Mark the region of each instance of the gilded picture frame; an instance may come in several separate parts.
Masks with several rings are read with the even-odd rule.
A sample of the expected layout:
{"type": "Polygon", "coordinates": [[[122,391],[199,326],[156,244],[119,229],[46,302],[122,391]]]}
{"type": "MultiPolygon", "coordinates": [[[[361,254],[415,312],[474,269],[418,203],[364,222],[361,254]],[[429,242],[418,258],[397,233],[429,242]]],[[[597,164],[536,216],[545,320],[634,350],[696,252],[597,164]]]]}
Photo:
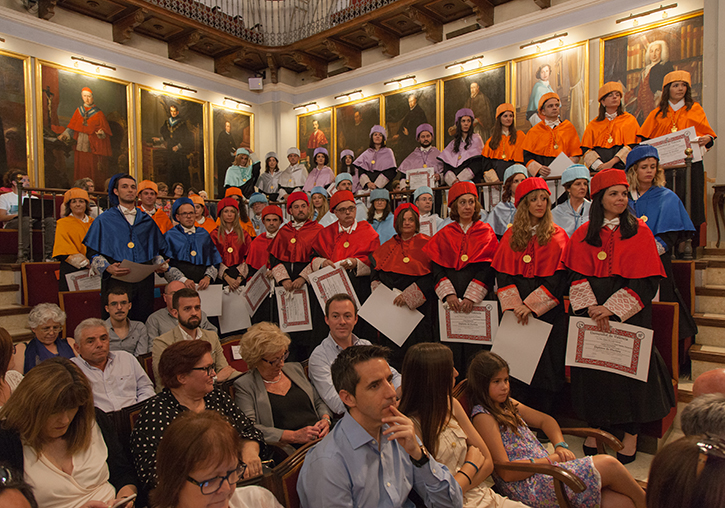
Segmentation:
{"type": "Polygon", "coordinates": [[[38,157],[39,179],[41,185],[51,188],[70,188],[80,178],[92,178],[96,189],[103,188],[104,181],[119,172],[132,172],[135,156],[132,149],[133,127],[131,120],[131,102],[132,84],[127,81],[63,66],[49,61],[36,60],[36,82],[35,89],[38,112],[36,122],[38,141],[38,157]]]}
{"type": "Polygon", "coordinates": [[[353,150],[356,158],[369,147],[370,130],[375,124],[380,124],[383,117],[382,95],[376,95],[339,105],[334,107],[335,137],[335,147],[334,160],[337,161],[342,150],[348,148],[353,150]]]}
{"type": "Polygon", "coordinates": [[[0,130],[3,134],[3,142],[0,146],[0,175],[4,176],[9,169],[18,168],[28,171],[33,185],[38,181],[34,173],[33,152],[32,148],[34,143],[35,129],[31,128],[32,118],[31,57],[8,51],[0,50],[0,130]]]}
{"type": "MultiPolygon", "coordinates": [[[[239,148],[246,148],[254,153],[254,113],[230,108],[212,103],[209,107],[210,116],[209,120],[211,128],[209,148],[210,151],[208,169],[205,180],[209,196],[219,199],[224,197],[224,180],[227,168],[234,162],[234,152],[239,148]],[[214,192],[212,193],[208,191],[209,186],[214,192]]],[[[257,154],[258,158],[262,160],[264,154],[257,154]]]]}
{"type": "MultiPolygon", "coordinates": [[[[307,161],[308,168],[312,168],[316,165],[313,160],[313,154],[315,149],[319,147],[327,149],[330,159],[329,165],[336,173],[337,161],[333,158],[335,133],[333,107],[327,108],[301,114],[297,118],[297,147],[300,151],[301,155],[301,160],[307,161]]],[[[284,154],[279,154],[282,159],[281,164],[285,167],[286,149],[284,154]]]]}

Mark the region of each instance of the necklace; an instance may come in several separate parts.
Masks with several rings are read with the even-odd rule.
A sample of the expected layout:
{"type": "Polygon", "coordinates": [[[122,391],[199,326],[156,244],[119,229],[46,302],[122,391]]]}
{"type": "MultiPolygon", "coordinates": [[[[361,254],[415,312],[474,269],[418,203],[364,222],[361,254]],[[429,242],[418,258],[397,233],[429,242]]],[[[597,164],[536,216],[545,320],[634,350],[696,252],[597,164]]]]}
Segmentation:
{"type": "Polygon", "coordinates": [[[273,381],[268,381],[263,379],[263,382],[266,384],[274,384],[278,383],[281,379],[282,372],[279,373],[277,380],[273,381]]]}

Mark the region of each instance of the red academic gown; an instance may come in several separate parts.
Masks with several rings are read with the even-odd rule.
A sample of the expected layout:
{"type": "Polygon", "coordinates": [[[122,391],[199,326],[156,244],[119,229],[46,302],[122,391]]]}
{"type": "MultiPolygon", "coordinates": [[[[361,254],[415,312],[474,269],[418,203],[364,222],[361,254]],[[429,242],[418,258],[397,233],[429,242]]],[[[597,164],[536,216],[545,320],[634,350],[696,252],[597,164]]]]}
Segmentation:
{"type": "Polygon", "coordinates": [[[219,233],[219,226],[211,232],[211,237],[214,244],[222,257],[222,264],[227,268],[226,273],[235,278],[239,276],[239,267],[243,264],[248,251],[250,247],[248,237],[243,232],[243,238],[239,238],[236,232],[233,231],[224,235],[222,240],[219,233]]]}
{"type": "MultiPolygon", "coordinates": [[[[251,242],[247,255],[246,261],[249,271],[247,281],[263,266],[268,266],[269,256],[269,247],[273,239],[267,237],[267,233],[263,233],[258,236],[251,242]]],[[[250,321],[254,324],[264,321],[278,323],[278,318],[276,300],[273,296],[264,300],[250,321]]]]}
{"type": "MultiPolygon", "coordinates": [[[[562,265],[569,270],[570,313],[586,317],[588,306],[603,305],[615,312],[609,321],[622,321],[637,326],[651,328],[651,302],[657,291],[660,279],[666,275],[656,249],[654,236],[644,222],[638,219],[638,233],[627,240],[622,239],[620,228],[603,227],[600,231],[601,247],[592,246],[584,241],[590,223],[583,225],[575,231],[562,256],[562,265]]],[[[652,348],[647,382],[597,370],[572,367],[571,372],[572,402],[579,417],[593,426],[621,426],[630,433],[637,433],[637,424],[658,420],[667,415],[675,402],[673,389],[667,368],[656,347],[652,348]]]]}
{"type": "Polygon", "coordinates": [[[491,266],[497,272],[498,296],[502,311],[514,309],[523,303],[533,311],[532,316],[553,325],[551,332],[530,385],[517,382],[512,387],[518,400],[539,410],[549,412],[553,409],[554,394],[563,388],[565,381],[565,359],[568,321],[563,308],[563,297],[566,287],[566,273],[560,266],[561,257],[569,239],[565,231],[555,224],[555,230],[549,242],[543,246],[539,244],[537,238],[533,235],[523,251],[514,251],[510,244],[514,228],[509,228],[503,236],[500,242],[491,266]]]}
{"type": "Polygon", "coordinates": [[[100,166],[105,160],[104,158],[112,155],[110,139],[112,134],[111,129],[102,111],[94,105],[90,107],[83,105],[75,110],[67,127],[75,132],[75,139],[78,140],[78,133],[83,133],[88,135],[90,147],[89,151],[80,151],[77,144],[74,154],[74,180],[89,177],[98,182],[103,181],[106,175],[100,171],[100,166]],[[96,134],[99,130],[103,130],[106,136],[102,139],[96,134]],[[79,111],[84,108],[84,115],[79,111]]]}
{"type": "Polygon", "coordinates": [[[578,157],[582,155],[580,138],[574,126],[568,120],[564,120],[557,127],[553,129],[546,125],[545,121],[540,122],[530,129],[526,135],[522,148],[524,156],[524,164],[528,167],[529,163],[534,160],[543,165],[548,166],[560,153],[564,153],[569,157],[578,157]]]}

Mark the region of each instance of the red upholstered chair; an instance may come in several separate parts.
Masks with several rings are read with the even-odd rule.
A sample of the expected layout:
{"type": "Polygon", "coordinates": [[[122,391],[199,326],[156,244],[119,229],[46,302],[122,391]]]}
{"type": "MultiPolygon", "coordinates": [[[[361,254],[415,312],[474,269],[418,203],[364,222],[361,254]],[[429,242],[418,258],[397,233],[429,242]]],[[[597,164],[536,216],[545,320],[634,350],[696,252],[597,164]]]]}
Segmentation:
{"type": "Polygon", "coordinates": [[[59,285],[57,276],[60,266],[60,262],[39,262],[37,263],[24,263],[21,265],[23,298],[23,304],[32,307],[41,303],[48,303],[59,304],[59,285]]]}
{"type": "Polygon", "coordinates": [[[101,293],[97,290],[90,290],[88,291],[64,292],[59,292],[59,306],[66,314],[66,322],[64,328],[64,336],[67,337],[69,333],[72,334],[79,323],[88,318],[102,318],[101,310],[102,306],[101,293]]]}
{"type": "Polygon", "coordinates": [[[112,418],[120,441],[125,450],[130,451],[130,436],[133,429],[147,400],[145,400],[109,414],[112,418]]]}
{"type": "Polygon", "coordinates": [[[153,361],[152,354],[151,352],[144,354],[138,356],[137,359],[141,365],[143,369],[150,379],[155,387],[155,377],[153,371],[153,361]]]}
{"type": "Polygon", "coordinates": [[[275,492],[280,502],[287,508],[300,508],[300,500],[297,491],[297,482],[301,468],[303,464],[306,453],[316,444],[320,441],[319,439],[306,444],[272,470],[277,484],[281,486],[281,490],[282,498],[275,492]]]}
{"type": "Polygon", "coordinates": [[[221,343],[225,357],[229,365],[233,367],[236,370],[243,373],[249,370],[247,363],[243,360],[236,360],[233,355],[232,348],[239,346],[241,335],[236,335],[225,338],[221,342],[221,343]]]}

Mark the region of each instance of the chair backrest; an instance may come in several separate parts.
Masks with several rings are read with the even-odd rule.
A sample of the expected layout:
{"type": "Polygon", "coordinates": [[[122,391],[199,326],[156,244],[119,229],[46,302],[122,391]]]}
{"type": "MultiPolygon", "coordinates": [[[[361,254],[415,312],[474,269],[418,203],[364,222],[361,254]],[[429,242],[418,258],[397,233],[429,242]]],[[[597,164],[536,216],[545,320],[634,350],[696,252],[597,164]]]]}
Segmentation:
{"type": "Polygon", "coordinates": [[[151,381],[155,387],[155,377],[153,371],[153,362],[152,353],[150,352],[138,356],[137,359],[141,365],[143,369],[149,377],[151,381]]]}
{"type": "Polygon", "coordinates": [[[273,473],[281,487],[282,494],[284,499],[279,501],[287,508],[300,508],[300,501],[297,489],[297,483],[300,471],[307,453],[312,447],[320,441],[319,439],[306,444],[273,469],[273,473]]]}
{"type": "Polygon", "coordinates": [[[130,450],[130,437],[133,429],[147,400],[145,400],[124,408],[118,411],[111,413],[115,425],[119,440],[124,448],[124,450],[130,450]]]}
{"type": "Polygon", "coordinates": [[[467,378],[464,378],[454,387],[453,392],[453,397],[457,399],[461,404],[466,414],[470,416],[471,407],[469,402],[466,387],[467,389],[467,378]]]}
{"type": "Polygon", "coordinates": [[[221,343],[224,355],[229,365],[231,366],[236,370],[243,373],[248,371],[249,367],[245,361],[240,359],[238,360],[234,358],[232,349],[239,346],[241,335],[234,335],[221,340],[221,343]]]}
{"type": "Polygon", "coordinates": [[[88,318],[102,318],[101,310],[102,306],[101,292],[97,290],[87,290],[89,291],[59,292],[59,306],[66,314],[66,322],[64,326],[64,336],[67,336],[74,331],[77,325],[84,320],[88,318]]]}
{"type": "Polygon", "coordinates": [[[32,307],[41,303],[48,303],[59,304],[59,283],[56,274],[60,268],[60,263],[56,262],[40,262],[36,263],[24,263],[21,265],[23,296],[23,304],[32,307]]]}

